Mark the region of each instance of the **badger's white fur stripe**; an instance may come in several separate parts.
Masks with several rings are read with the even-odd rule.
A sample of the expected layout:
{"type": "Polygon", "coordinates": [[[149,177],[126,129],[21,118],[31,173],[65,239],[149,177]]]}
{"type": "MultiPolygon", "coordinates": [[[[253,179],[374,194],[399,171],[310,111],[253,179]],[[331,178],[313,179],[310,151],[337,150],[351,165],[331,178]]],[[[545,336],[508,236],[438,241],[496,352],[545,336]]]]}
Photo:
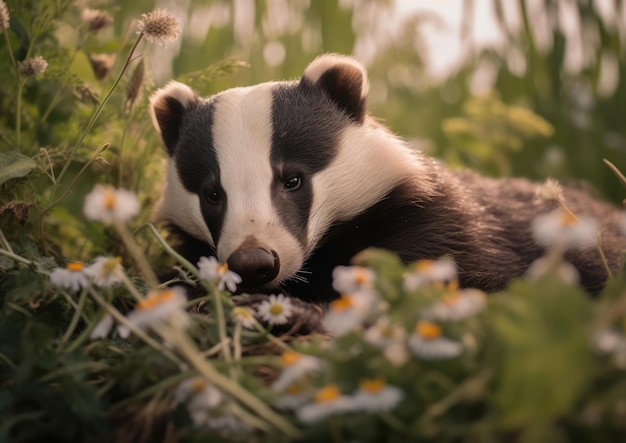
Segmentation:
{"type": "Polygon", "coordinates": [[[328,167],[314,176],[314,196],[309,224],[308,244],[314,247],[332,224],[339,223],[353,218],[366,209],[378,202],[402,180],[409,176],[414,176],[424,169],[421,158],[393,135],[383,128],[367,125],[360,126],[354,125],[346,128],[342,135],[337,156],[328,167]]]}
{"type": "Polygon", "coordinates": [[[278,253],[281,262],[280,273],[275,280],[279,281],[294,275],[302,267],[303,259],[301,247],[280,222],[280,218],[273,205],[271,195],[273,175],[270,159],[272,136],[272,88],[275,83],[267,83],[251,87],[231,89],[219,95],[218,102],[213,117],[213,142],[216,149],[218,162],[221,172],[221,183],[227,194],[227,209],[217,250],[218,260],[225,261],[252,233],[255,240],[269,246],[278,253]]]}
{"type": "Polygon", "coordinates": [[[161,128],[156,116],[156,110],[166,97],[170,97],[180,102],[183,108],[188,108],[193,103],[199,100],[197,94],[188,86],[182,83],[175,81],[171,81],[165,86],[154,93],[150,98],[150,113],[153,124],[158,133],[161,134],[161,128]]]}
{"type": "Polygon", "coordinates": [[[176,164],[174,159],[170,158],[167,168],[167,184],[164,189],[162,197],[155,212],[155,220],[163,220],[176,221],[176,224],[182,229],[194,237],[207,243],[213,246],[214,242],[212,236],[201,214],[199,199],[198,195],[187,191],[182,184],[176,169],[176,164]]]}
{"type": "Polygon", "coordinates": [[[359,71],[361,74],[362,79],[361,92],[361,98],[367,97],[369,90],[368,78],[367,73],[361,64],[351,57],[337,54],[325,54],[312,61],[305,70],[303,76],[308,79],[314,84],[318,82],[322,75],[331,69],[344,66],[359,71]]]}

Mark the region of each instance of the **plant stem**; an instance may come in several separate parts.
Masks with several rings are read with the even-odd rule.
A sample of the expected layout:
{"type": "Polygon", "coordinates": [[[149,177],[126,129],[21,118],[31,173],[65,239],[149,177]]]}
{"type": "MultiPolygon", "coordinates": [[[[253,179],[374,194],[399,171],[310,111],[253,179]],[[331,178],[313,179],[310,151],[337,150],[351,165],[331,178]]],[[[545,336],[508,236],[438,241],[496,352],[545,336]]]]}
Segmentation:
{"type": "Polygon", "coordinates": [[[176,365],[180,367],[185,363],[166,348],[152,338],[142,330],[138,328],[116,309],[104,300],[97,291],[96,292],[91,286],[89,289],[89,293],[94,300],[111,314],[116,321],[129,328],[131,332],[151,347],[159,352],[176,365]]]}
{"type": "Polygon", "coordinates": [[[75,330],[82,312],[86,298],[87,292],[87,288],[83,288],[80,294],[79,299],[72,318],[69,325],[61,339],[61,344],[65,344],[69,339],[75,330]]]}
{"type": "Polygon", "coordinates": [[[176,330],[173,337],[169,336],[167,338],[176,344],[179,350],[196,370],[214,384],[230,394],[249,407],[257,414],[275,426],[287,435],[293,438],[300,438],[302,433],[284,418],[275,412],[266,404],[248,391],[243,388],[237,383],[221,374],[207,361],[203,358],[187,335],[181,330],[176,330]]]}
{"type": "Polygon", "coordinates": [[[3,255],[8,257],[14,260],[27,265],[31,265],[33,263],[32,262],[9,251],[2,249],[0,249],[0,255],[3,255]]]}
{"type": "MultiPolygon", "coordinates": [[[[140,33],[130,50],[127,58],[119,74],[116,78],[112,86],[96,108],[83,132],[72,149],[55,183],[49,200],[52,201],[64,176],[76,154],[77,151],[92,128],[117,87],[128,68],[132,60],[132,57],[135,51],[143,37],[143,33],[140,33]]],[[[50,204],[42,213],[42,217],[53,207],[50,204]]],[[[55,204],[59,202],[61,200],[56,200],[55,204]]],[[[68,192],[63,195],[66,196],[68,192]]]]}
{"type": "Polygon", "coordinates": [[[142,273],[147,283],[153,288],[157,288],[159,285],[159,281],[145,255],[132,235],[127,228],[126,225],[117,221],[114,221],[114,225],[117,231],[130,254],[142,273]]]}

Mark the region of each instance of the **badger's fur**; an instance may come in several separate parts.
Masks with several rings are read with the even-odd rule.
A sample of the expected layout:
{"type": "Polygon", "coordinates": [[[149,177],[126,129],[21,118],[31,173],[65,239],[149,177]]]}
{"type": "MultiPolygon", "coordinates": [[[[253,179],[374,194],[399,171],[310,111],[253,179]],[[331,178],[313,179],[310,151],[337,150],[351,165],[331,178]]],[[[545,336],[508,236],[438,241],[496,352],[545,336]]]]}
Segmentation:
{"type": "MultiPolygon", "coordinates": [[[[202,255],[213,255],[243,276],[242,291],[258,293],[284,292],[309,302],[327,301],[335,296],[331,284],[331,271],[367,247],[382,247],[396,252],[406,261],[450,255],[456,260],[461,285],[491,291],[502,290],[510,280],[523,274],[544,251],[533,240],[530,230],[531,219],[555,206],[535,199],[539,185],[523,179],[489,179],[470,172],[449,169],[415,151],[367,115],[368,80],[364,68],[352,58],[338,55],[324,55],[311,62],[300,81],[273,82],[228,90],[203,100],[188,86],[173,81],[151,97],[151,115],[168,153],[167,184],[155,216],[165,221],[183,238],[180,251],[194,263],[202,255]]],[[[602,221],[602,247],[611,268],[617,269],[626,240],[618,230],[619,209],[575,189],[564,189],[565,202],[574,213],[594,215],[602,221]]],[[[584,251],[569,251],[565,257],[579,270],[582,285],[594,295],[604,287],[608,275],[595,247],[584,251]]]]}

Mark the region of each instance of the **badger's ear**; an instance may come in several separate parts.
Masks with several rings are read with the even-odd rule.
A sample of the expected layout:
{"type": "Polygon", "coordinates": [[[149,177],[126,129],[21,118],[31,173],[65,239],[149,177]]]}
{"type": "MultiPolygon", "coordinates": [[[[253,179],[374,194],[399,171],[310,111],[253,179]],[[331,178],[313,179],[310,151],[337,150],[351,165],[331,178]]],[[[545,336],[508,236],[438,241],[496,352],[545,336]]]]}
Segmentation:
{"type": "Polygon", "coordinates": [[[305,70],[301,81],[323,89],[336,104],[353,119],[362,123],[366,114],[366,104],[369,87],[366,70],[358,61],[351,57],[334,54],[326,54],[315,59],[305,70]]]}
{"type": "Polygon", "coordinates": [[[173,156],[178,141],[180,128],[184,114],[199,104],[200,99],[196,93],[186,85],[175,81],[171,81],[164,87],[156,91],[150,98],[150,112],[153,124],[156,129],[160,134],[169,156],[173,156]]]}

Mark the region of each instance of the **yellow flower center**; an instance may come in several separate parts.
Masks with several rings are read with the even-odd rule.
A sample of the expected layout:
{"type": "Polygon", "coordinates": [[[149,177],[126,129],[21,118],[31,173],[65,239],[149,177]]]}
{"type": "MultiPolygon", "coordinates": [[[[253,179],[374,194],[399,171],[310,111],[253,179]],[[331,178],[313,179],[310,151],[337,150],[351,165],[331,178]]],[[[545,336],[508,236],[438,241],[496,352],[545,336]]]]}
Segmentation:
{"type": "Polygon", "coordinates": [[[315,401],[318,403],[325,403],[333,401],[340,397],[340,393],[339,389],[335,384],[331,384],[322,388],[316,392],[315,397],[315,401]]]}
{"type": "Polygon", "coordinates": [[[291,351],[286,351],[282,353],[281,358],[281,362],[283,366],[290,366],[296,363],[301,357],[299,353],[291,351]]]}
{"type": "Polygon", "coordinates": [[[560,219],[562,226],[566,227],[570,227],[578,223],[579,221],[577,217],[571,212],[566,210],[562,210],[561,212],[560,219]]]}
{"type": "Polygon", "coordinates": [[[217,273],[220,275],[225,275],[228,270],[228,266],[227,263],[223,263],[225,264],[219,265],[217,267],[217,273]]]}
{"type": "Polygon", "coordinates": [[[342,295],[337,299],[331,302],[329,307],[333,310],[342,312],[347,310],[353,307],[354,302],[350,296],[346,296],[342,295]]]}
{"type": "Polygon", "coordinates": [[[301,393],[302,391],[301,387],[299,385],[295,384],[292,384],[287,387],[286,392],[291,395],[296,395],[301,393]]]}
{"type": "Polygon", "coordinates": [[[357,268],[355,272],[355,282],[360,285],[362,285],[368,282],[368,276],[364,268],[357,268]]]}
{"type": "Polygon", "coordinates": [[[203,379],[197,378],[191,384],[191,389],[194,394],[197,394],[201,392],[206,388],[207,384],[203,379]]]}
{"type": "Polygon", "coordinates": [[[421,321],[416,325],[415,332],[421,336],[426,339],[435,339],[441,336],[441,328],[437,325],[433,323],[426,321],[421,321]]]}
{"type": "Polygon", "coordinates": [[[139,301],[136,305],[136,310],[147,310],[155,308],[159,304],[167,302],[173,299],[175,295],[174,291],[170,290],[163,291],[157,292],[152,292],[148,297],[144,299],[139,301]]]}
{"type": "Polygon", "coordinates": [[[424,272],[429,270],[434,266],[434,262],[433,260],[429,260],[423,259],[425,260],[418,260],[415,265],[415,269],[419,272],[424,272]]]}
{"type": "Polygon", "coordinates": [[[119,264],[121,264],[122,258],[119,256],[117,256],[106,261],[102,269],[103,273],[103,274],[107,275],[113,273],[116,269],[119,264]]]}
{"type": "Polygon", "coordinates": [[[371,394],[375,394],[381,391],[385,386],[385,382],[381,379],[377,378],[375,379],[362,379],[359,383],[359,387],[364,391],[371,394]]]}
{"type": "Polygon", "coordinates": [[[272,303],[269,309],[270,314],[271,314],[274,316],[278,316],[282,314],[284,309],[283,310],[283,306],[279,303],[272,303]]]}
{"type": "Polygon", "coordinates": [[[245,319],[253,318],[253,315],[250,309],[243,307],[238,307],[240,306],[233,308],[232,315],[238,318],[245,319]]]}
{"type": "Polygon", "coordinates": [[[460,299],[460,296],[458,292],[450,292],[448,293],[447,293],[443,296],[442,301],[445,305],[450,306],[452,306],[458,303],[460,299]]]}
{"type": "Polygon", "coordinates": [[[78,272],[82,271],[84,267],[83,263],[77,262],[69,262],[66,267],[67,269],[68,270],[72,272],[78,272]]]}
{"type": "Polygon", "coordinates": [[[110,188],[107,188],[104,192],[103,205],[105,209],[110,210],[114,209],[116,202],[116,195],[114,190],[110,188]]]}

